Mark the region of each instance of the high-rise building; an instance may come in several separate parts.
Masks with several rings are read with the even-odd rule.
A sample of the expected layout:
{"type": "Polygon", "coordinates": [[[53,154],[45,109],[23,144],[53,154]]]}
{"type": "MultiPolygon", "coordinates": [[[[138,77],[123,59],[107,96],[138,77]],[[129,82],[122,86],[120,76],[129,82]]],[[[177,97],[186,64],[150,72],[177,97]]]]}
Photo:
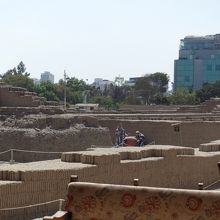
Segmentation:
{"type": "Polygon", "coordinates": [[[210,35],[198,37],[194,36],[188,36],[181,40],[180,42],[179,55],[179,59],[174,61],[174,90],[177,90],[179,88],[187,89],[191,89],[195,91],[201,88],[204,83],[213,83],[220,79],[220,33],[215,35],[210,35]]]}
{"type": "Polygon", "coordinates": [[[47,71],[45,71],[45,72],[41,74],[41,78],[40,81],[43,82],[49,82],[54,83],[54,75],[47,71]]]}

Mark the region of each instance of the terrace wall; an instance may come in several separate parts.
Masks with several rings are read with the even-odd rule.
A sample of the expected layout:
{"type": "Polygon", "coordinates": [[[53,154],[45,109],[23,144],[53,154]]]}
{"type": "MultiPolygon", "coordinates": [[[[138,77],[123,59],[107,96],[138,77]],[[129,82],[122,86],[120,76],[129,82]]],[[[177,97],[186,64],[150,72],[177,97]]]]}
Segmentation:
{"type": "Polygon", "coordinates": [[[183,146],[198,148],[200,144],[209,142],[215,140],[220,139],[220,122],[218,121],[190,122],[170,121],[166,121],[134,120],[123,120],[123,116],[121,119],[99,119],[100,125],[104,127],[108,127],[110,131],[113,144],[115,141],[115,130],[118,125],[122,124],[128,135],[135,135],[135,131],[138,130],[144,134],[148,143],[155,141],[156,144],[163,144],[183,146]],[[180,123],[180,132],[175,132],[173,125],[177,123],[180,123]]]}
{"type": "MultiPolygon", "coordinates": [[[[15,182],[15,174],[9,170],[1,173],[0,176],[1,181],[0,181],[0,219],[4,216],[6,211],[1,210],[3,208],[23,206],[46,202],[66,197],[66,189],[70,179],[70,175],[78,175],[80,181],[126,185],[131,185],[134,178],[139,178],[141,186],[163,187],[167,187],[187,189],[196,189],[198,182],[204,182],[205,186],[217,180],[219,177],[218,169],[216,165],[219,160],[220,162],[220,155],[195,156],[193,155],[175,155],[177,154],[176,150],[169,149],[164,155],[166,157],[151,157],[133,160],[129,159],[120,160],[120,155],[115,154],[111,155],[97,156],[100,157],[98,164],[72,163],[72,167],[73,168],[64,169],[54,168],[54,170],[47,170],[47,166],[40,164],[46,168],[40,170],[20,171],[19,180],[15,182]],[[1,184],[3,180],[6,184],[1,184]]],[[[86,161],[91,161],[87,152],[86,156],[88,160],[86,161]]],[[[54,166],[56,165],[56,161],[54,161],[54,166]]],[[[15,215],[14,219],[18,220],[15,215]]],[[[38,213],[38,217],[42,214],[38,213]]],[[[24,216],[22,220],[26,220],[24,216]]],[[[71,164],[66,162],[61,162],[64,163],[71,164]]]]}

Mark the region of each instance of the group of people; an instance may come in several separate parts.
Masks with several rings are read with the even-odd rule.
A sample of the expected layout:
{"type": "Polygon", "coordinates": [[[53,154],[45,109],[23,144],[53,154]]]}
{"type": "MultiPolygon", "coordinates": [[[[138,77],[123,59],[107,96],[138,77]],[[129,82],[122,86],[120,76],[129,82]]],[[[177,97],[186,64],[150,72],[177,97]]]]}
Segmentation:
{"type": "MultiPolygon", "coordinates": [[[[126,141],[125,141],[128,136],[126,133],[124,128],[121,125],[117,127],[115,131],[116,143],[117,148],[119,146],[126,146],[126,141]]],[[[136,144],[134,145],[139,146],[144,146],[145,144],[145,138],[144,134],[138,131],[137,130],[135,134],[136,144]]]]}

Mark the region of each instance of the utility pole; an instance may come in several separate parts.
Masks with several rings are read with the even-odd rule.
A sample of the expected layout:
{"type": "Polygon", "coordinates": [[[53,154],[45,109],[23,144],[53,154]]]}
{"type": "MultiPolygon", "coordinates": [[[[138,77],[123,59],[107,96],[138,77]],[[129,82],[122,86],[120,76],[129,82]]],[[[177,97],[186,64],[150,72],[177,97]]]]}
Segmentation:
{"type": "Polygon", "coordinates": [[[66,76],[66,72],[64,69],[64,110],[66,110],[66,80],[67,74],[66,76]]]}

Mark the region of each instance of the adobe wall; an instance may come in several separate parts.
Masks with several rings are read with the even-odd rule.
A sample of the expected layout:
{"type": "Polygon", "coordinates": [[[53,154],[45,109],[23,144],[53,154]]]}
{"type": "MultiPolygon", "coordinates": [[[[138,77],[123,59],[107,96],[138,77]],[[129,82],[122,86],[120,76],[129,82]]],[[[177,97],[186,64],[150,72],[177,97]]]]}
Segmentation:
{"type": "MultiPolygon", "coordinates": [[[[60,154],[45,154],[44,152],[57,152],[76,151],[88,149],[92,145],[111,146],[112,144],[108,127],[107,129],[99,126],[97,119],[90,117],[82,117],[63,115],[56,116],[40,115],[38,116],[29,116],[18,118],[11,117],[1,122],[0,130],[0,152],[2,152],[11,149],[16,149],[32,151],[41,151],[43,153],[25,152],[14,152],[14,160],[18,162],[24,162],[60,158],[60,154]]],[[[10,159],[10,152],[4,154],[0,154],[0,160],[9,161],[10,159]]]]}
{"type": "MultiPolygon", "coordinates": [[[[0,209],[10,207],[16,207],[34,204],[62,198],[65,198],[67,185],[70,179],[70,175],[78,175],[80,181],[100,183],[104,183],[128,185],[132,185],[133,178],[140,178],[140,186],[165,187],[179,188],[186,189],[196,189],[198,182],[204,182],[205,186],[219,179],[219,175],[216,163],[220,160],[220,154],[189,155],[189,147],[180,151],[171,146],[152,146],[152,148],[147,147],[141,148],[142,153],[138,153],[139,148],[130,148],[112,149],[106,152],[106,149],[95,149],[96,153],[92,151],[82,152],[78,152],[81,158],[84,162],[80,162],[70,163],[57,160],[53,161],[46,161],[23,164],[11,165],[2,165],[2,170],[0,173],[0,179],[7,181],[13,181],[17,179],[17,183],[11,182],[7,184],[3,184],[0,180],[0,209]],[[153,151],[147,156],[145,149],[153,151]],[[118,153],[120,149],[123,154],[118,153]],[[153,148],[158,148],[155,152],[153,148]],[[144,158],[139,157],[143,154],[144,158]]],[[[0,212],[0,217],[4,212],[0,212]]]]}
{"type": "Polygon", "coordinates": [[[172,220],[176,219],[181,220],[216,220],[220,218],[219,206],[220,198],[220,192],[213,192],[189,190],[179,190],[156,188],[129,186],[125,186],[104,184],[84,183],[81,182],[77,183],[70,183],[68,187],[68,198],[66,208],[66,210],[72,213],[72,219],[95,219],[99,220],[103,219],[108,220],[112,219],[139,220],[147,219],[168,220],[172,220]]]}
{"type": "Polygon", "coordinates": [[[45,97],[41,97],[39,96],[34,92],[28,92],[27,89],[19,87],[15,87],[8,85],[3,84],[5,83],[0,83],[0,113],[6,115],[19,115],[36,114],[40,113],[51,114],[61,114],[65,111],[61,108],[63,107],[58,106],[58,102],[52,101],[47,101],[45,97]]]}
{"type": "Polygon", "coordinates": [[[21,116],[37,114],[46,114],[50,115],[59,114],[63,114],[64,112],[64,110],[62,108],[54,106],[40,106],[38,107],[0,107],[0,114],[6,117],[7,116],[15,115],[21,117],[21,116]]]}
{"type": "MultiPolygon", "coordinates": [[[[31,115],[22,117],[11,117],[3,118],[0,122],[0,126],[1,130],[0,135],[0,152],[11,149],[16,149],[36,151],[40,151],[59,152],[84,150],[92,145],[103,146],[112,146],[115,142],[115,128],[121,123],[126,130],[127,135],[134,135],[136,130],[138,130],[144,133],[148,143],[153,141],[157,144],[163,144],[184,146],[191,147],[199,147],[200,144],[207,143],[214,140],[220,139],[220,121],[189,122],[167,121],[134,120],[110,119],[103,116],[98,117],[78,115],[67,114],[63,115],[55,115],[53,116],[40,114],[36,116],[31,115]],[[175,132],[172,124],[181,123],[180,128],[180,132],[175,132]]],[[[15,152],[14,156],[16,161],[24,162],[31,161],[59,158],[61,155],[53,154],[43,154],[15,152]]],[[[10,156],[10,151],[9,153],[0,156],[0,160],[9,160],[10,156]]]]}
{"type": "Polygon", "coordinates": [[[154,140],[158,144],[166,144],[183,146],[187,146],[191,147],[198,148],[200,144],[215,140],[220,139],[220,121],[204,121],[198,122],[194,121],[190,122],[172,121],[164,121],[136,120],[110,119],[106,118],[101,119],[100,117],[99,121],[100,125],[104,127],[109,127],[113,143],[115,143],[115,130],[120,123],[121,123],[125,130],[128,135],[135,135],[135,131],[138,130],[144,134],[148,143],[154,140]],[[180,128],[180,132],[175,132],[172,125],[177,123],[181,123],[180,128]]]}
{"type": "Polygon", "coordinates": [[[36,96],[36,94],[35,93],[27,92],[27,90],[23,88],[8,86],[0,86],[0,106],[15,107],[20,107],[18,106],[27,107],[36,107],[40,105],[43,105],[46,100],[45,98],[36,96]]]}
{"type": "MultiPolygon", "coordinates": [[[[62,160],[71,162],[72,161],[80,162],[84,164],[96,165],[99,171],[96,179],[88,179],[92,182],[122,184],[131,184],[134,178],[140,178],[140,184],[145,186],[160,187],[182,188],[187,189],[197,189],[197,182],[204,182],[204,185],[208,185],[219,178],[219,174],[217,166],[217,162],[220,161],[220,153],[218,152],[207,154],[196,150],[196,154],[194,154],[193,148],[162,145],[151,145],[144,147],[126,147],[120,148],[94,149],[94,151],[83,152],[63,153],[62,156],[62,160]]],[[[79,180],[85,181],[79,174],[79,180]]]]}

